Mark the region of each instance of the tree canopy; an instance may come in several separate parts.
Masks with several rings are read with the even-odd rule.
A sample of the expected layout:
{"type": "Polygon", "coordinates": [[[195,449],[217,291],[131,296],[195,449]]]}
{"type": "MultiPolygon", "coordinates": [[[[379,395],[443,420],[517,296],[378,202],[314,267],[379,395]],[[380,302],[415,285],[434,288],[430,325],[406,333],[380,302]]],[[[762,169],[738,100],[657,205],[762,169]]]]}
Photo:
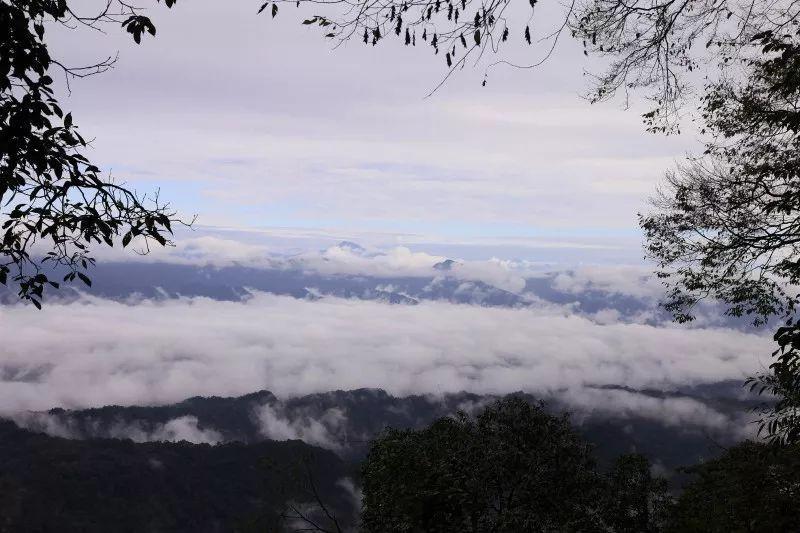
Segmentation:
{"type": "Polygon", "coordinates": [[[700,299],[711,298],[726,305],[726,313],[733,316],[750,316],[755,325],[765,324],[771,316],[787,321],[774,335],[778,346],[770,373],[750,382],[753,387],[777,397],[779,403],[766,407],[763,428],[774,441],[800,441],[800,363],[797,350],[800,346],[799,330],[794,317],[797,310],[800,276],[800,116],[800,36],[795,23],[781,32],[764,31],[754,36],[745,56],[737,60],[748,75],[728,78],[708,85],[701,110],[710,137],[704,155],[694,158],[667,176],[666,185],[654,200],[654,210],[641,218],[648,255],[656,261],[668,289],[665,305],[681,321],[693,320],[692,308],[700,299]]]}
{"type": "Polygon", "coordinates": [[[796,446],[781,448],[748,442],[730,449],[718,459],[686,469],[695,478],[684,488],[671,515],[669,531],[684,533],[779,532],[796,531],[800,529],[800,512],[797,505],[800,500],[800,449],[796,446]]]}
{"type": "Polygon", "coordinates": [[[796,33],[778,35],[767,32],[758,36],[750,47],[757,57],[743,61],[753,72],[745,80],[729,79],[708,86],[702,110],[708,132],[712,137],[703,156],[696,157],[668,176],[666,186],[655,200],[655,211],[641,218],[649,255],[660,263],[662,277],[672,285],[667,305],[683,321],[691,319],[691,307],[701,298],[710,296],[729,305],[727,312],[735,316],[750,315],[759,323],[773,315],[788,316],[794,312],[798,299],[797,292],[786,288],[800,283],[800,221],[798,217],[798,185],[800,165],[800,74],[800,42],[796,33]]]}
{"type": "Polygon", "coordinates": [[[654,476],[648,459],[637,454],[621,455],[606,473],[597,470],[591,458],[591,449],[574,433],[566,417],[553,417],[518,397],[507,397],[490,405],[475,418],[462,413],[454,418],[444,418],[421,430],[390,430],[375,440],[362,468],[363,498],[362,523],[365,531],[517,532],[596,531],[623,533],[666,532],[780,532],[800,529],[800,449],[796,444],[780,447],[747,441],[724,451],[721,456],[681,469],[686,476],[682,490],[669,490],[665,479],[654,476]]]}
{"type": "Polygon", "coordinates": [[[463,413],[454,418],[446,417],[421,430],[390,430],[374,442],[362,470],[364,496],[362,522],[366,531],[382,532],[423,531],[455,532],[588,531],[653,531],[667,502],[664,484],[651,478],[648,462],[637,456],[621,458],[608,480],[596,470],[589,445],[574,432],[567,418],[548,415],[537,405],[532,405],[518,397],[508,397],[490,405],[475,419],[463,413]]]}

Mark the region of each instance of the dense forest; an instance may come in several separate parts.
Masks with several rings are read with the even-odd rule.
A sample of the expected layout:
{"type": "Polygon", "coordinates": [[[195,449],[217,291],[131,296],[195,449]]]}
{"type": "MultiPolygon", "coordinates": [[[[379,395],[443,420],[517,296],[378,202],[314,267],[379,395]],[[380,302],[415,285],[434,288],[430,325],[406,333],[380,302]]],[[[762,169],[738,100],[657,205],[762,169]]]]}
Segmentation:
{"type": "Polygon", "coordinates": [[[323,531],[792,531],[799,527],[800,449],[747,442],[724,447],[707,439],[696,440],[654,423],[573,422],[523,394],[497,399],[461,394],[439,400],[423,397],[395,398],[381,391],[361,390],[308,396],[280,402],[266,391],[237,398],[196,398],[163,407],[119,407],[29,414],[18,421],[32,429],[23,429],[10,421],[1,423],[0,478],[3,490],[2,531],[146,531],[185,532],[318,530],[323,531]],[[182,436],[156,432],[171,421],[192,418],[194,428],[220,439],[215,443],[166,442],[182,436]],[[284,438],[269,440],[257,410],[265,407],[284,430],[284,438]],[[54,437],[36,429],[70,436],[54,437]],[[316,440],[316,446],[297,439],[316,440]]]}
{"type": "Polygon", "coordinates": [[[286,501],[313,501],[311,489],[301,481],[306,469],[327,501],[344,520],[353,515],[353,498],[336,483],[350,475],[349,466],[331,452],[296,441],[249,444],[232,443],[216,445],[160,442],[142,443],[113,439],[74,440],[52,437],[19,429],[11,421],[0,424],[0,446],[1,450],[0,483],[2,490],[0,528],[3,532],[143,532],[178,532],[271,531],[276,529],[286,501]]]}
{"type": "MultiPolygon", "coordinates": [[[[173,404],[157,406],[112,406],[77,410],[53,409],[47,412],[22,413],[15,416],[17,423],[28,429],[69,438],[128,438],[137,441],[186,438],[195,442],[232,442],[255,443],[268,439],[299,438],[335,451],[342,457],[359,461],[366,457],[371,443],[385,428],[420,429],[460,410],[472,413],[500,397],[468,393],[429,395],[395,396],[379,389],[359,389],[280,398],[266,390],[238,397],[195,397],[173,404]],[[181,422],[190,422],[191,432],[180,432],[181,422]]],[[[717,456],[722,449],[739,441],[740,434],[686,421],[678,425],[657,415],[633,412],[615,413],[573,413],[576,431],[594,445],[596,458],[604,466],[608,466],[620,455],[634,451],[648,456],[650,460],[670,470],[717,456]]],[[[745,394],[738,382],[696,388],[682,392],[636,391],[646,399],[654,401],[669,399],[713,407],[723,414],[736,414],[759,405],[745,394]]],[[[542,399],[546,401],[546,410],[553,415],[570,410],[555,398],[537,398],[532,395],[518,393],[532,403],[542,399]]],[[[633,392],[619,387],[606,387],[603,391],[624,393],[633,392]]]]}

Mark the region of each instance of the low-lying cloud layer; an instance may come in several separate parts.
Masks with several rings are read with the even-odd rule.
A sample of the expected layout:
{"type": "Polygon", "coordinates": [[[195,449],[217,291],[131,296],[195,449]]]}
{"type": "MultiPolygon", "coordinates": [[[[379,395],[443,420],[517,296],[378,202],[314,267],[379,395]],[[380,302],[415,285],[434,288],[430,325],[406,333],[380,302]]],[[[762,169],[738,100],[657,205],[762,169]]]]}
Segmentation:
{"type": "Polygon", "coordinates": [[[584,388],[560,395],[560,399],[564,402],[571,412],[578,414],[578,419],[589,414],[602,418],[622,421],[639,418],[659,421],[665,426],[678,430],[692,428],[699,428],[740,439],[754,437],[757,429],[753,423],[751,413],[744,411],[732,414],[723,412],[695,398],[683,397],[670,397],[662,398],[647,396],[633,391],[584,388]]]}
{"type": "Polygon", "coordinates": [[[632,388],[664,388],[742,378],[763,367],[758,356],[766,358],[771,342],[764,336],[722,328],[696,329],[628,323],[601,324],[558,307],[510,309],[428,302],[415,306],[399,306],[366,301],[328,298],[313,302],[257,292],[245,302],[227,302],[198,298],[138,302],[134,305],[88,297],[72,304],[50,303],[41,311],[22,305],[0,307],[0,338],[4,339],[0,359],[0,404],[6,412],[64,407],[169,403],[195,395],[238,395],[265,388],[286,396],[341,388],[380,387],[397,394],[466,391],[482,393],[528,392],[576,395],[587,386],[620,385],[632,388]]]}
{"type": "Polygon", "coordinates": [[[343,439],[339,434],[345,425],[345,412],[339,408],[327,409],[320,417],[309,413],[295,413],[293,417],[288,415],[275,406],[268,404],[262,404],[255,409],[254,416],[258,424],[260,432],[265,439],[282,441],[298,439],[310,444],[330,449],[337,450],[342,446],[343,439]]]}
{"type": "MultiPolygon", "coordinates": [[[[222,435],[213,429],[199,427],[197,416],[182,416],[167,421],[152,428],[146,428],[142,421],[127,422],[120,421],[101,431],[96,427],[93,434],[104,438],[129,439],[135,442],[148,442],[157,441],[176,442],[185,441],[197,444],[216,444],[223,441],[222,435]]],[[[59,417],[46,412],[21,411],[11,414],[11,418],[21,427],[43,432],[53,436],[65,438],[79,438],[84,434],[76,428],[76,422],[68,417],[59,417]]]]}

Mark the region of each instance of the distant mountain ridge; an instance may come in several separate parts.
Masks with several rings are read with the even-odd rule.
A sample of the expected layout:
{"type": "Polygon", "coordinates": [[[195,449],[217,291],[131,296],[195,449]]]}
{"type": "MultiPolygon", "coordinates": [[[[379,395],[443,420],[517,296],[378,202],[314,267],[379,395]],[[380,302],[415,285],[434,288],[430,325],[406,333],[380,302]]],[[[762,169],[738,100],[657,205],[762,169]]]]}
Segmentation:
{"type": "MultiPolygon", "coordinates": [[[[608,285],[597,285],[588,280],[564,284],[562,277],[574,274],[569,270],[532,274],[505,272],[522,284],[511,289],[504,280],[482,275],[453,259],[446,259],[419,270],[415,275],[378,273],[323,273],[307,267],[302,261],[289,257],[260,265],[232,264],[217,266],[171,262],[100,262],[91,270],[92,286],[65,285],[56,291],[47,291],[46,298],[64,301],[74,301],[84,294],[121,301],[143,299],[161,300],[182,297],[200,297],[223,301],[241,301],[250,297],[253,291],[310,300],[331,297],[383,302],[398,305],[413,305],[425,301],[432,301],[495,307],[520,308],[547,305],[566,306],[569,312],[594,319],[597,313],[610,313],[614,321],[643,323],[657,325],[672,322],[672,317],[657,305],[657,294],[642,290],[632,280],[633,293],[608,285]]],[[[728,317],[713,302],[703,302],[700,310],[705,324],[752,330],[748,317],[728,317]]],[[[373,256],[358,244],[344,241],[335,248],[368,262],[373,256]]],[[[0,304],[17,302],[16,288],[0,286],[0,304]]],[[[52,276],[59,278],[57,270],[52,276]]]]}
{"type": "MultiPolygon", "coordinates": [[[[297,439],[332,450],[347,460],[360,460],[365,456],[370,441],[387,428],[418,428],[461,410],[474,413],[499,396],[467,393],[397,397],[379,389],[359,389],[306,395],[282,400],[267,390],[236,397],[194,397],[174,404],[159,406],[115,406],[78,410],[53,409],[47,412],[21,413],[14,417],[19,424],[32,430],[75,439],[108,438],[127,438],[142,442],[153,440],[256,443],[271,440],[297,439]]],[[[680,426],[647,413],[596,413],[576,412],[573,418],[578,428],[596,447],[602,461],[633,450],[648,455],[653,462],[670,469],[716,455],[716,442],[730,444],[736,440],[736,431],[721,431],[687,423],[680,426]]],[[[732,382],[678,391],[634,391],[625,387],[600,387],[599,391],[634,393],[654,400],[681,399],[712,407],[722,413],[730,413],[732,421],[754,404],[754,399],[743,399],[735,395],[741,387],[732,382]]],[[[548,406],[554,413],[566,408],[551,397],[548,406]]],[[[525,394],[529,401],[538,401],[533,396],[525,394]]]]}

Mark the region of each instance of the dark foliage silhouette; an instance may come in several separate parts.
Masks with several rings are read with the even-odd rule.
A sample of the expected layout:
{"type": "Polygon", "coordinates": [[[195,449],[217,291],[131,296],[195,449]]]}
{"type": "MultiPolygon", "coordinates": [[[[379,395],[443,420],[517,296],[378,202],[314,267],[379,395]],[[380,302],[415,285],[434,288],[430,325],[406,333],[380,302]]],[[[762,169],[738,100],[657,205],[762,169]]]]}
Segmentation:
{"type": "Polygon", "coordinates": [[[307,445],[299,441],[265,442],[249,445],[234,443],[215,446],[180,443],[137,443],[127,440],[68,440],[20,430],[11,422],[0,421],[0,531],[4,533],[33,532],[77,532],[90,533],[159,531],[164,532],[188,532],[275,531],[284,524],[281,515],[288,501],[296,504],[313,503],[314,499],[282,470],[263,468],[263,460],[287,466],[305,458],[321,497],[339,516],[353,517],[352,500],[343,494],[337,482],[349,474],[349,468],[331,452],[307,445]]]}
{"type": "MultiPolygon", "coordinates": [[[[718,457],[683,470],[684,488],[654,475],[649,461],[643,455],[623,454],[604,466],[595,466],[594,451],[564,418],[549,415],[529,399],[513,396],[490,404],[481,414],[440,418],[418,429],[390,429],[379,435],[357,474],[361,456],[348,459],[298,441],[237,443],[219,445],[155,442],[145,443],[108,439],[67,440],[21,430],[8,421],[0,424],[0,531],[244,531],[352,531],[358,524],[358,484],[364,492],[361,531],[597,531],[627,533],[677,531],[794,531],[800,523],[797,488],[800,478],[798,446],[776,447],[752,443],[734,446],[718,457]]],[[[237,399],[193,399],[175,406],[195,408],[206,429],[222,430],[223,413],[230,410],[233,421],[228,433],[245,421],[235,413],[245,401],[271,396],[261,393],[237,399]]],[[[419,398],[402,406],[407,424],[431,408],[419,398]]],[[[337,393],[300,401],[304,410],[312,403],[331,401],[344,407],[354,396],[337,393]]],[[[116,407],[91,412],[109,416],[120,424],[126,420],[116,407]]],[[[376,416],[364,402],[365,413],[349,415],[367,420],[376,416]]],[[[374,391],[353,391],[370,398],[376,403],[374,391]]],[[[158,415],[146,408],[137,414],[158,415]]]]}
{"type": "Polygon", "coordinates": [[[798,420],[800,377],[797,349],[800,345],[799,329],[793,318],[798,302],[797,286],[800,281],[798,178],[800,174],[800,53],[800,39],[794,26],[781,32],[763,32],[755,36],[748,55],[738,60],[751,75],[743,79],[732,78],[709,86],[701,109],[711,138],[705,153],[668,176],[667,186],[655,200],[655,211],[641,218],[649,256],[658,262],[661,275],[669,289],[665,306],[681,321],[692,320],[692,308],[700,299],[711,297],[728,305],[727,313],[733,316],[749,316],[757,326],[765,323],[772,315],[787,321],[774,337],[779,346],[769,373],[750,381],[753,387],[776,395],[779,402],[766,408],[762,427],[773,441],[794,442],[800,439],[798,420]]]}
{"type": "MultiPolygon", "coordinates": [[[[63,111],[54,94],[54,71],[62,73],[67,79],[101,73],[115,62],[111,57],[89,66],[67,67],[55,57],[45,41],[46,24],[53,21],[69,27],[96,27],[105,23],[120,23],[139,43],[143,33],[156,34],[152,22],[134,7],[122,1],[110,1],[102,12],[88,17],[76,14],[65,0],[2,0],[0,4],[0,221],[0,285],[11,283],[18,288],[19,296],[39,307],[46,287],[58,288],[60,282],[71,282],[77,278],[87,285],[92,284],[86,270],[94,263],[90,250],[93,245],[113,246],[117,237],[125,247],[135,240],[145,252],[151,244],[166,245],[176,220],[174,212],[155,195],[141,195],[108,177],[83,154],[88,142],[78,130],[71,114],[63,111]]],[[[169,8],[176,0],[164,0],[169,8]]]]}
{"type": "Polygon", "coordinates": [[[800,448],[796,446],[780,447],[748,442],[730,449],[719,459],[688,469],[697,478],[687,486],[679,498],[667,531],[678,533],[768,532],[775,533],[800,530],[800,448]]]}
{"type": "Polygon", "coordinates": [[[604,100],[622,92],[626,98],[631,91],[643,91],[654,107],[643,116],[651,131],[670,132],[678,128],[682,103],[693,91],[692,74],[701,67],[712,77],[723,77],[733,57],[737,57],[754,36],[762,32],[778,32],[791,25],[800,12],[800,5],[792,0],[777,2],[754,1],[742,3],[724,0],[636,0],[632,2],[605,0],[570,1],[563,4],[563,17],[552,28],[540,29],[538,0],[514,2],[506,0],[385,0],[374,2],[360,0],[276,0],[263,3],[260,10],[274,17],[279,14],[279,5],[311,5],[317,14],[304,20],[303,24],[320,28],[326,37],[339,43],[355,39],[373,47],[388,38],[396,38],[406,46],[426,46],[441,57],[447,72],[439,87],[458,69],[479,64],[484,56],[492,56],[484,80],[484,85],[493,67],[504,65],[522,68],[534,68],[549,59],[562,37],[581,40],[585,54],[605,59],[606,71],[591,77],[593,83],[588,95],[591,101],[604,100]],[[515,48],[537,45],[530,61],[516,64],[511,58],[515,48]]]}
{"type": "Polygon", "coordinates": [[[604,487],[605,496],[604,515],[610,529],[618,533],[644,533],[661,531],[669,517],[672,501],[668,492],[667,481],[652,474],[650,462],[644,456],[637,454],[628,454],[619,457],[608,475],[608,479],[604,487]]]}
{"type": "Polygon", "coordinates": [[[364,495],[362,518],[364,529],[371,532],[436,531],[445,532],[606,531],[615,523],[619,531],[651,531],[658,526],[656,521],[662,517],[660,506],[667,504],[666,485],[650,477],[649,464],[640,458],[628,457],[618,461],[610,481],[596,470],[589,445],[576,434],[565,417],[554,417],[519,397],[510,397],[491,404],[475,419],[461,412],[456,418],[442,418],[423,430],[390,430],[374,442],[362,470],[364,495]]]}

